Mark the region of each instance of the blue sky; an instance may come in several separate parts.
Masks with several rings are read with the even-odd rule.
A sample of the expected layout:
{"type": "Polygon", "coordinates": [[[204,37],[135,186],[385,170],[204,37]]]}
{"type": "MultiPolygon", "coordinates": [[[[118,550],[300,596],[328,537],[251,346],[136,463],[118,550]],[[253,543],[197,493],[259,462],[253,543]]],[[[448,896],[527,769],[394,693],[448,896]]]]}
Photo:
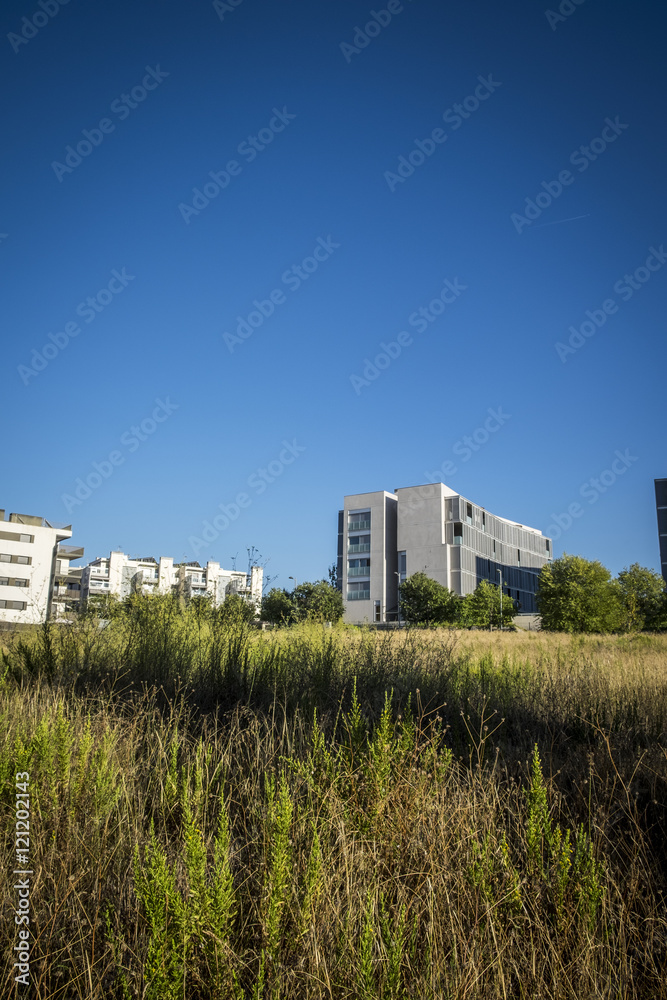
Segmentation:
{"type": "Polygon", "coordinates": [[[656,3],[564,2],[551,8],[526,2],[447,4],[426,0],[371,4],[360,2],[100,3],[24,0],[3,5],[0,91],[5,128],[0,239],[4,344],[2,507],[69,523],[90,559],[119,546],[129,554],[246,563],[246,547],[256,546],[278,586],[325,576],[336,552],[336,515],[345,494],[419,484],[437,478],[493,512],[538,528],[556,537],[555,549],[599,559],[614,572],[635,561],[658,568],[653,478],[667,476],[664,421],[667,350],[664,333],[667,227],[664,176],[665,13],[656,3]]]}

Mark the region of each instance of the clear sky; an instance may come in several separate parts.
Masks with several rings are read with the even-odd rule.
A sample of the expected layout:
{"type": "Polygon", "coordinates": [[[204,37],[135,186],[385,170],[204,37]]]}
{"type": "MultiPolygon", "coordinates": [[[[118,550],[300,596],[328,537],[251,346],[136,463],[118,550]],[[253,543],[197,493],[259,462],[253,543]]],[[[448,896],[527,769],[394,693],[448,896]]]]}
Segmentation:
{"type": "Polygon", "coordinates": [[[667,476],[665,437],[667,234],[665,170],[665,9],[653,0],[567,0],[551,8],[525,0],[455,4],[424,0],[320,0],[207,2],[7,0],[1,12],[0,97],[4,127],[0,229],[3,333],[1,507],[73,524],[73,539],[92,558],[120,547],[129,554],[246,563],[246,547],[256,546],[278,586],[325,577],[336,552],[337,513],[344,495],[442,480],[477,504],[555,536],[555,549],[599,559],[614,572],[633,562],[659,567],[653,478],[667,476]]]}

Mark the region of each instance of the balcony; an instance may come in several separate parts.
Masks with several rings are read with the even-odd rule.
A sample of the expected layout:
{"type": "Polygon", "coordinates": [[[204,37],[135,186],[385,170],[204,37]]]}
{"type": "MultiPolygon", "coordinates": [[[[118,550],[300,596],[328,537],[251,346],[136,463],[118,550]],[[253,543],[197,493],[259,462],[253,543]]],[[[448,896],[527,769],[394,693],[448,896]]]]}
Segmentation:
{"type": "Polygon", "coordinates": [[[370,589],[367,591],[355,591],[348,593],[347,598],[348,601],[363,600],[370,600],[370,589]]]}
{"type": "Polygon", "coordinates": [[[347,573],[348,577],[370,577],[370,565],[365,567],[355,567],[349,568],[347,573]]]}
{"type": "Polygon", "coordinates": [[[370,518],[365,520],[357,520],[348,522],[348,532],[353,531],[365,530],[369,530],[371,526],[370,518]]]}
{"type": "Polygon", "coordinates": [[[356,545],[350,544],[348,548],[348,554],[369,553],[370,551],[370,543],[361,543],[363,544],[356,545]]]}
{"type": "Polygon", "coordinates": [[[84,553],[84,549],[83,547],[60,544],[58,544],[57,555],[71,560],[75,560],[83,557],[84,553]]]}

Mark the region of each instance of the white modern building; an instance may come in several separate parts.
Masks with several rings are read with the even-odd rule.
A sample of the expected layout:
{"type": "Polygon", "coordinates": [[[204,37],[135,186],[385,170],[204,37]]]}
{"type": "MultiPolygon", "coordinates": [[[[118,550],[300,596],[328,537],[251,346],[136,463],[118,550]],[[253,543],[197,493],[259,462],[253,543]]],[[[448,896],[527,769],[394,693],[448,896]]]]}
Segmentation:
{"type": "Polygon", "coordinates": [[[197,562],[175,564],[172,557],[151,558],[130,558],[122,551],[112,551],[108,557],[99,557],[81,570],[81,594],[84,601],[98,595],[112,595],[121,600],[136,592],[151,593],[181,593],[185,597],[210,596],[215,606],[219,606],[231,594],[236,594],[258,606],[261,601],[263,585],[263,567],[253,566],[248,574],[242,571],[222,569],[218,562],[210,561],[203,567],[197,562]]]}
{"type": "Polygon", "coordinates": [[[72,525],[62,525],[39,516],[11,513],[8,518],[0,508],[0,623],[7,625],[38,624],[52,617],[59,617],[67,608],[68,601],[79,598],[75,573],[70,580],[70,562],[83,556],[84,549],[63,544],[72,534],[72,525]]]}
{"type": "Polygon", "coordinates": [[[539,570],[553,558],[552,540],[538,530],[492,514],[441,483],[396,489],[393,494],[385,491],[345,496],[343,510],[339,512],[338,553],[338,576],[346,609],[345,620],[352,623],[396,621],[398,616],[398,584],[416,572],[423,572],[460,596],[472,593],[483,579],[498,585],[502,575],[503,591],[517,601],[521,614],[534,615],[537,611],[535,600],[539,570]]]}

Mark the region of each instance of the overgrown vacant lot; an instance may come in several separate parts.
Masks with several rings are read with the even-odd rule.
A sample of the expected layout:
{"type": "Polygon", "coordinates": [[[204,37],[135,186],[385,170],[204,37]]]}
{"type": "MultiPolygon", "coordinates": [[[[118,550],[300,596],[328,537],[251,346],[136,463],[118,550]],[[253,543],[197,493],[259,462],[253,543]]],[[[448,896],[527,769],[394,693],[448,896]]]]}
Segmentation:
{"type": "Polygon", "coordinates": [[[15,772],[30,773],[31,993],[19,985],[15,995],[45,998],[402,998],[667,998],[667,636],[573,638],[559,635],[415,631],[387,634],[313,626],[267,633],[219,624],[169,601],[146,600],[101,630],[94,621],[5,637],[0,695],[0,754],[5,865],[2,934],[3,996],[13,993],[16,893],[14,885],[15,772]]]}

